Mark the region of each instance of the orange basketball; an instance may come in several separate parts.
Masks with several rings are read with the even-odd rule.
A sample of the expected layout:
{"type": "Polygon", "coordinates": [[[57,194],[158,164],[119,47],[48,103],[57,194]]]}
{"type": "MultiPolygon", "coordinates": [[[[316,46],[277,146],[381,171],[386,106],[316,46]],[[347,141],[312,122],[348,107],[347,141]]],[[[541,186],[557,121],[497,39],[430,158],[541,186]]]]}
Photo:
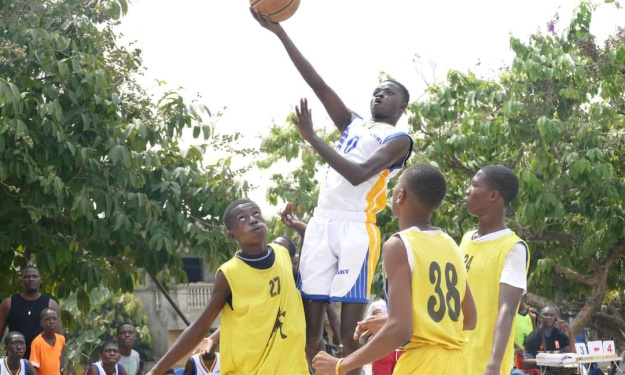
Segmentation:
{"type": "Polygon", "coordinates": [[[295,13],[299,6],[301,0],[250,0],[250,5],[255,9],[259,11],[261,15],[268,17],[273,22],[281,22],[291,17],[295,13]]]}

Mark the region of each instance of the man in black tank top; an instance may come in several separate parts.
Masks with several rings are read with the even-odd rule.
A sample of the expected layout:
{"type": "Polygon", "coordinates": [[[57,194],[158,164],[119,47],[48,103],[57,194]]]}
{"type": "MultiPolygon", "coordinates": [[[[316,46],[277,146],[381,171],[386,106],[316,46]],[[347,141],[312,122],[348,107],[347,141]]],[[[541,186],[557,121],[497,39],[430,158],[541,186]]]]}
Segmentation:
{"type": "MultiPolygon", "coordinates": [[[[40,315],[42,310],[49,307],[55,310],[60,315],[60,310],[57,302],[52,299],[48,296],[41,294],[39,291],[41,281],[39,271],[35,266],[27,265],[22,272],[22,283],[23,291],[5,299],[0,305],[0,335],[3,335],[7,325],[10,332],[20,332],[25,337],[26,343],[26,350],[24,354],[24,358],[28,359],[30,355],[30,345],[33,339],[43,331],[40,321],[40,315]]],[[[60,320],[57,329],[57,333],[62,333],[62,328],[60,320]]]]}

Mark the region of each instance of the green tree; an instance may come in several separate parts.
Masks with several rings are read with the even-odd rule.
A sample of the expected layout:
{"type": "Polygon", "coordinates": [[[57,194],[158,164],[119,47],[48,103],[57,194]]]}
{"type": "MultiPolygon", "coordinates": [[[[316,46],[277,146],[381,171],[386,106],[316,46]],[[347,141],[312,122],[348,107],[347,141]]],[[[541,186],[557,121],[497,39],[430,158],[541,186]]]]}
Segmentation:
{"type": "MultiPolygon", "coordinates": [[[[181,268],[176,250],[190,246],[207,260],[227,258],[233,246],[224,236],[220,216],[228,202],[240,196],[247,186],[238,183],[227,159],[208,165],[202,161],[204,152],[216,141],[206,120],[211,115],[207,108],[197,103],[189,105],[175,92],[168,92],[157,100],[149,96],[136,81],[143,69],[140,52],[120,45],[114,30],[117,21],[127,10],[127,0],[0,0],[0,195],[0,269],[12,270],[34,261],[41,270],[45,291],[62,299],[75,292],[79,309],[86,314],[89,310],[88,291],[101,286],[113,291],[131,292],[139,279],[139,268],[154,274],[164,270],[181,268]],[[183,147],[179,141],[185,129],[196,138],[202,136],[206,143],[183,147]]],[[[18,288],[17,272],[2,272],[0,284],[5,285],[1,297],[18,288]]]]}

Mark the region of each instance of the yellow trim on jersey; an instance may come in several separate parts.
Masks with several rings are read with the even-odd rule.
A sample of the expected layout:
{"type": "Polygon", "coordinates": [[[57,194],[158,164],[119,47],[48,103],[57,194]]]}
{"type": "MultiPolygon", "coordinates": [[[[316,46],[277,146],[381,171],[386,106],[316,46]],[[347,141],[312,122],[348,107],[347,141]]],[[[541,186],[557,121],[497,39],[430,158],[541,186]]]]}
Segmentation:
{"type": "Polygon", "coordinates": [[[366,196],[367,208],[366,206],[365,212],[369,214],[370,212],[375,218],[375,213],[379,212],[386,205],[387,195],[387,178],[390,173],[388,169],[381,172],[377,180],[372,188],[366,196]]]}
{"type": "Polygon", "coordinates": [[[199,356],[201,363],[201,364],[205,370],[209,373],[211,373],[213,370],[215,366],[217,361],[217,357],[216,356],[211,365],[210,368],[207,366],[203,358],[203,354],[199,356]]]}
{"type": "Polygon", "coordinates": [[[365,224],[369,239],[369,243],[367,267],[367,285],[366,298],[369,298],[370,294],[372,280],[375,273],[379,258],[380,254],[380,232],[378,227],[373,223],[369,222],[365,224]]]}

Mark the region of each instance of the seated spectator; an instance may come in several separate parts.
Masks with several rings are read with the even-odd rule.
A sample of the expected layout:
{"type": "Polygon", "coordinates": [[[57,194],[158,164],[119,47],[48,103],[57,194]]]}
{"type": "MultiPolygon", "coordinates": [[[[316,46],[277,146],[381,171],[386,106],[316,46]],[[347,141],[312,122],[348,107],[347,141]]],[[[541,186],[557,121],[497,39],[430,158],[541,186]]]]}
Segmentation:
{"type": "Polygon", "coordinates": [[[120,356],[118,344],[114,342],[110,341],[105,343],[101,346],[101,350],[99,355],[100,361],[95,363],[92,363],[88,369],[86,375],[127,375],[126,371],[119,363],[120,356]]]}
{"type": "Polygon", "coordinates": [[[13,331],[8,333],[4,340],[7,356],[3,358],[0,358],[0,374],[34,375],[37,375],[36,371],[30,362],[23,358],[26,347],[26,341],[24,337],[21,333],[13,331]]]}
{"type": "Polygon", "coordinates": [[[64,373],[63,362],[64,364],[65,341],[65,337],[57,333],[57,326],[59,323],[59,317],[57,311],[51,308],[44,308],[41,313],[41,324],[43,328],[43,332],[34,338],[31,344],[30,362],[37,370],[38,375],[59,375],[64,373]]]}
{"type": "MultiPolygon", "coordinates": [[[[575,336],[567,322],[558,318],[556,308],[547,306],[541,312],[541,316],[542,326],[531,333],[527,338],[525,342],[524,363],[524,367],[528,369],[538,367],[535,359],[538,352],[562,352],[575,353],[575,336]]],[[[558,368],[552,367],[547,370],[555,374],[566,375],[575,373],[575,369],[565,368],[558,368]]]]}

